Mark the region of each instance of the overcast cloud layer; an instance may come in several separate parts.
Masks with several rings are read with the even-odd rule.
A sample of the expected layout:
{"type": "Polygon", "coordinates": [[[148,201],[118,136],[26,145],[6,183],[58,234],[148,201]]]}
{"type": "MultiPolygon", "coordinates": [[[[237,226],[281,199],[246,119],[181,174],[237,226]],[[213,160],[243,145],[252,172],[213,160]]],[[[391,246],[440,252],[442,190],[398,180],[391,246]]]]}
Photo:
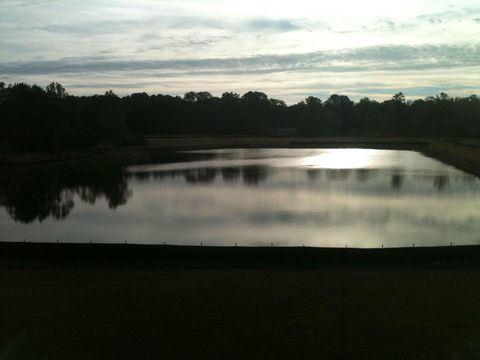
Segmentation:
{"type": "Polygon", "coordinates": [[[338,0],[334,2],[298,0],[294,2],[209,0],[109,1],[1,0],[0,8],[0,79],[7,83],[23,81],[45,85],[52,81],[60,81],[72,94],[92,94],[111,89],[120,94],[144,91],[151,93],[182,94],[190,90],[207,90],[218,96],[225,91],[259,90],[292,103],[312,94],[324,98],[333,93],[344,93],[356,99],[365,96],[378,99],[388,98],[399,90],[412,97],[434,95],[442,91],[461,96],[480,93],[480,3],[476,0],[407,0],[397,3],[381,0],[338,0]]]}

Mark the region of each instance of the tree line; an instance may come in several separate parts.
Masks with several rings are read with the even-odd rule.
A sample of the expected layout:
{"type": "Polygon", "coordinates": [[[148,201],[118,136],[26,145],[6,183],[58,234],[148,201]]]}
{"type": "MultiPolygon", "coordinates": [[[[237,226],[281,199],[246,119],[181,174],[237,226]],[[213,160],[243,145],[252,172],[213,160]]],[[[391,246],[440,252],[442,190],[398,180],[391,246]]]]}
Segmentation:
{"type": "Polygon", "coordinates": [[[227,91],[217,98],[208,92],[188,92],[184,96],[152,95],[140,92],[121,98],[109,90],[104,95],[82,96],[71,96],[59,83],[52,83],[45,88],[23,83],[7,85],[0,83],[0,146],[9,151],[40,151],[81,150],[104,145],[139,144],[144,134],[169,135],[240,135],[264,136],[270,134],[271,129],[293,128],[301,136],[480,136],[480,98],[474,94],[468,97],[452,97],[444,93],[431,97],[410,101],[401,93],[395,94],[391,99],[381,102],[365,98],[355,102],[344,95],[334,94],[324,101],[312,96],[289,107],[284,101],[272,98],[261,92],[250,91],[242,95],[227,91]]]}

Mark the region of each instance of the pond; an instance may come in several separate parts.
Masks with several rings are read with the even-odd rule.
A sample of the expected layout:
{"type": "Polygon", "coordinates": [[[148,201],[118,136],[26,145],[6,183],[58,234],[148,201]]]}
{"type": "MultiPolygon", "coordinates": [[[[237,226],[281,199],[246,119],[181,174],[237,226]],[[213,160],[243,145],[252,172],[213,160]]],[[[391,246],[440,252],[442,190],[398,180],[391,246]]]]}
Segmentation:
{"type": "Polygon", "coordinates": [[[13,179],[0,183],[0,232],[4,241],[126,243],[219,246],[255,246],[380,247],[460,245],[480,243],[480,179],[414,151],[359,149],[223,149],[219,150],[178,152],[166,162],[119,169],[100,169],[89,174],[61,174],[13,179]]]}

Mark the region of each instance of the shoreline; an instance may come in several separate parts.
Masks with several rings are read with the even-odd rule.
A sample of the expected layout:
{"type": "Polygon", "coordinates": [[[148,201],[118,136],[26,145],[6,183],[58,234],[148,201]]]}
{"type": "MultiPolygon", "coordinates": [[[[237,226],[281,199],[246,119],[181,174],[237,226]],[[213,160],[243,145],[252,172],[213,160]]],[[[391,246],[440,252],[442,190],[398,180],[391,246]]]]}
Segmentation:
{"type": "Polygon", "coordinates": [[[345,147],[361,147],[397,149],[408,149],[429,145],[429,140],[421,138],[391,138],[385,137],[381,138],[369,137],[279,137],[221,136],[147,136],[145,145],[115,147],[105,152],[95,153],[90,151],[55,153],[37,153],[15,154],[3,158],[4,162],[0,162],[0,169],[5,168],[40,165],[59,164],[70,162],[108,160],[126,163],[130,163],[145,160],[160,153],[180,151],[207,150],[222,148],[322,148],[345,147]]]}
{"type": "Polygon", "coordinates": [[[193,246],[165,245],[62,243],[0,242],[0,267],[45,266],[62,267],[88,267],[105,266],[130,268],[183,266],[192,267],[257,267],[270,266],[311,268],[326,266],[373,266],[386,267],[405,266],[422,267],[427,266],[440,267],[459,266],[476,268],[480,266],[480,245],[437,246],[428,247],[368,248],[278,247],[193,246]]]}
{"type": "Polygon", "coordinates": [[[38,156],[19,158],[12,158],[10,162],[0,164],[0,172],[31,170],[46,170],[50,169],[61,170],[79,166],[92,166],[113,165],[123,167],[157,161],[162,161],[169,153],[179,151],[205,150],[223,148],[336,148],[340,147],[355,148],[366,148],[417,151],[425,155],[480,177],[480,139],[459,139],[378,137],[311,138],[307,137],[213,137],[209,136],[187,137],[163,137],[149,136],[146,145],[114,148],[107,152],[100,154],[84,153],[69,157],[49,157],[43,154],[38,161],[38,156]]]}

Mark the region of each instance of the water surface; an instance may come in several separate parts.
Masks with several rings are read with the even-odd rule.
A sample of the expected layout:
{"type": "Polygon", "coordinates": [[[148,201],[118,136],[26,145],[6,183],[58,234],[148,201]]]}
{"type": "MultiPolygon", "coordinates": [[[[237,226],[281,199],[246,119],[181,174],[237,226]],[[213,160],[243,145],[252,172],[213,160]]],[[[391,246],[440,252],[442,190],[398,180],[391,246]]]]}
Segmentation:
{"type": "Polygon", "coordinates": [[[226,149],[221,150],[182,152],[166,163],[144,165],[81,176],[64,174],[13,180],[0,186],[0,231],[5,241],[37,241],[176,244],[180,245],[297,246],[325,246],[374,247],[425,246],[471,244],[480,244],[480,182],[478,178],[413,151],[354,149],[226,149]]]}

